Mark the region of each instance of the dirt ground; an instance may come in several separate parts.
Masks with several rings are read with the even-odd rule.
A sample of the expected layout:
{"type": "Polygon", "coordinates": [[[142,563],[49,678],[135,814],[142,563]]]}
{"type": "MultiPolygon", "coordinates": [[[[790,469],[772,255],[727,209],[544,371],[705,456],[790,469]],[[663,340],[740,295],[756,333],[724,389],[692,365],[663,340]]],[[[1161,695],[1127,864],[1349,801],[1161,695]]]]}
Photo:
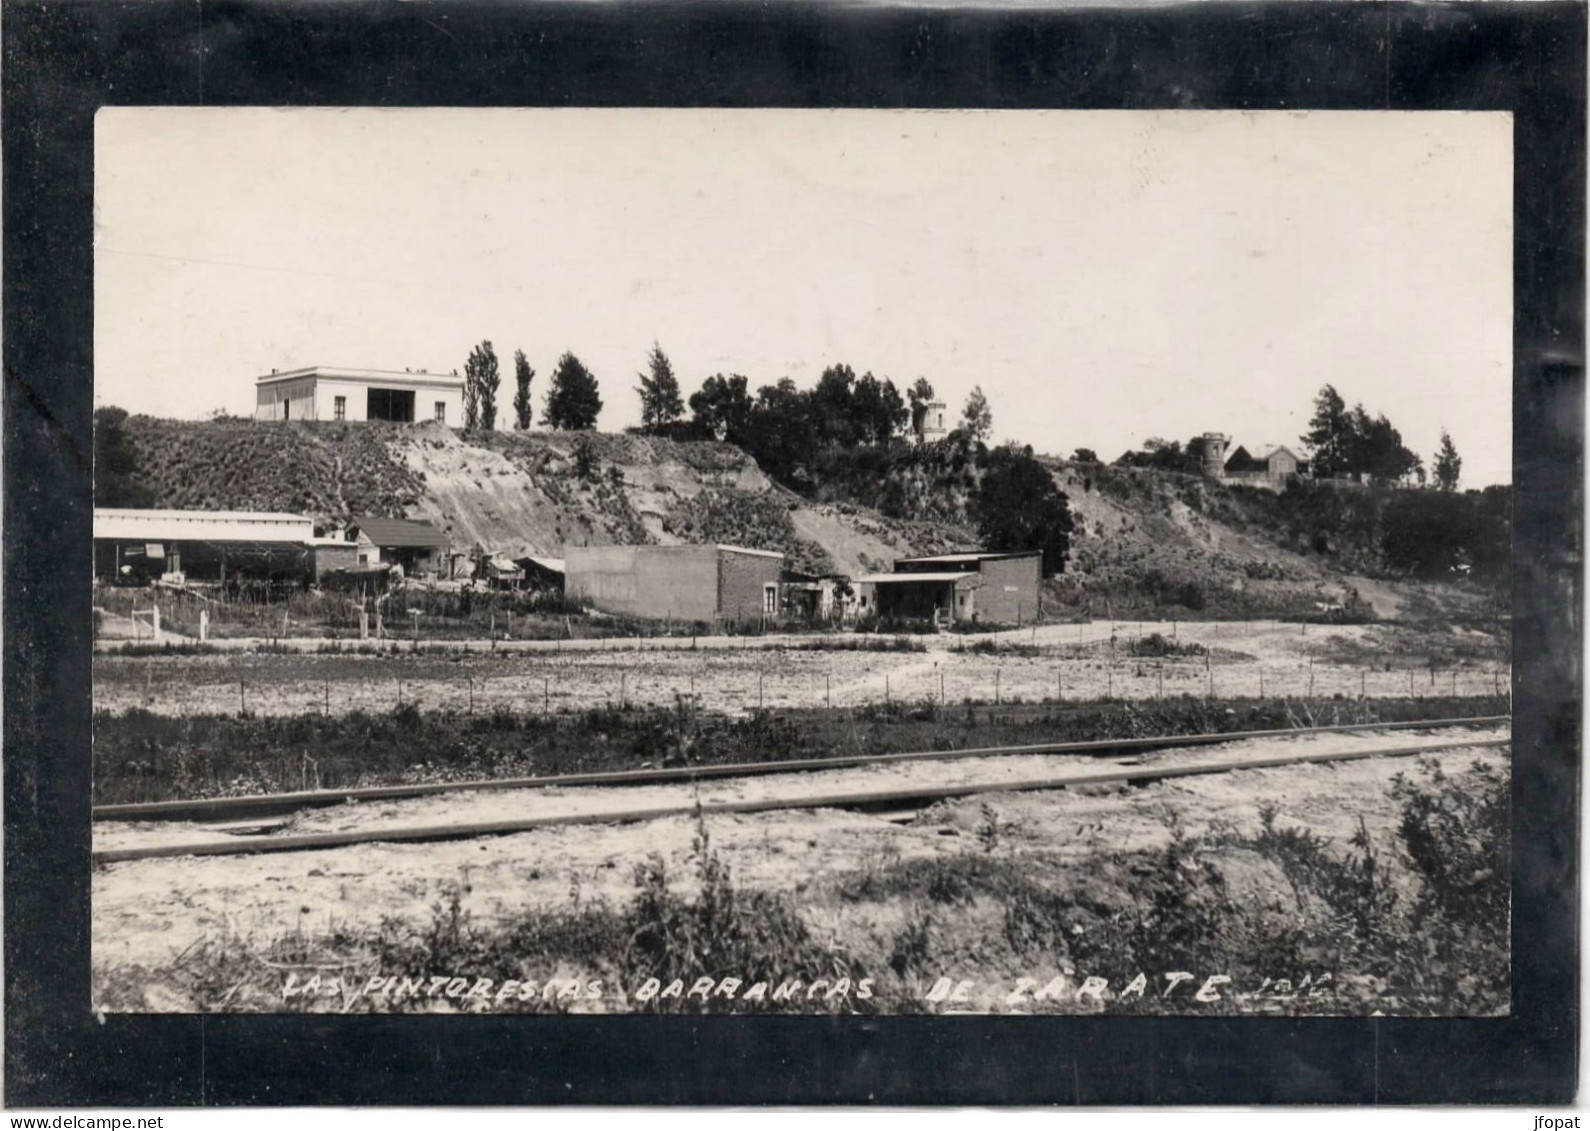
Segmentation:
{"type": "MultiPolygon", "coordinates": [[[[466,910],[484,922],[530,907],[566,905],[572,897],[622,903],[633,894],[633,867],[655,851],[688,890],[694,820],[681,816],[634,823],[561,826],[488,839],[420,844],[379,844],[273,855],[155,859],[98,866],[93,877],[93,955],[96,972],[108,973],[125,966],[159,967],[211,934],[254,938],[374,927],[386,916],[424,920],[448,885],[463,884],[466,910]]],[[[837,808],[709,817],[712,845],[731,867],[737,885],[790,894],[817,934],[873,948],[899,927],[888,908],[862,911],[833,901],[824,882],[881,860],[952,856],[979,851],[977,829],[992,809],[1001,830],[999,853],[1085,861],[1100,853],[1152,848],[1165,844],[1172,820],[1194,835],[1221,822],[1252,831],[1262,806],[1275,805],[1283,824],[1298,824],[1343,845],[1363,819],[1376,842],[1389,850],[1398,812],[1388,790],[1393,776],[1413,768],[1413,759],[1399,758],[1251,770],[1174,779],[1140,786],[1096,785],[1064,790],[986,794],[937,804],[904,823],[837,808]]],[[[293,831],[409,824],[688,802],[693,786],[658,786],[619,790],[580,789],[467,795],[326,809],[297,818],[293,831]]],[[[1100,770],[1115,762],[1030,755],[1002,760],[960,760],[710,783],[699,788],[703,800],[746,798],[795,789],[807,795],[865,784],[1019,780],[1100,770]]],[[[1332,735],[1255,741],[1159,753],[1153,759],[1172,764],[1289,753],[1305,745],[1331,750],[1389,744],[1386,735],[1332,735]]],[[[200,827],[97,825],[95,847],[188,837],[215,839],[200,827]]],[[[1464,748],[1436,755],[1453,769],[1478,761],[1505,769],[1506,748],[1464,748]]],[[[1468,734],[1481,741],[1506,731],[1422,731],[1398,735],[1398,746],[1468,734]]],[[[966,1010],[995,1009],[1000,1003],[973,995],[966,1010]]],[[[158,987],[151,991],[151,1008],[161,1008],[158,987]]]]}
{"type": "Polygon", "coordinates": [[[101,655],[94,658],[94,708],[115,711],[137,708],[177,715],[237,712],[283,715],[311,712],[386,711],[406,702],[428,709],[572,710],[622,704],[672,707],[684,698],[704,709],[737,713],[761,707],[850,706],[896,702],[1026,701],[1199,695],[1313,698],[1499,694],[1510,684],[1502,642],[1475,632],[1438,638],[1382,625],[1326,627],[1270,622],[1101,622],[1075,625],[1045,625],[982,637],[946,635],[913,638],[924,651],[812,649],[812,638],[701,638],[693,648],[683,640],[540,642],[428,653],[403,647],[377,654],[244,654],[140,657],[101,655]],[[1200,645],[1207,655],[1135,656],[1138,640],[1159,634],[1177,646],[1200,645]]]}

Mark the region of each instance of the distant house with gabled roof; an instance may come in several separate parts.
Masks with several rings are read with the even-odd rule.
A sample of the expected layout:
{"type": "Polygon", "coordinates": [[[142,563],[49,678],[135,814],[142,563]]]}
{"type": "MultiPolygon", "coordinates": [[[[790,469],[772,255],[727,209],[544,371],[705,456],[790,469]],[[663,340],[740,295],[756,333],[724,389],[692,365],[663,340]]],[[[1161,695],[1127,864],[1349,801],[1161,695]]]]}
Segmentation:
{"type": "Polygon", "coordinates": [[[401,567],[406,576],[426,575],[444,577],[448,574],[450,542],[446,534],[428,522],[375,516],[355,516],[350,522],[348,530],[350,538],[357,544],[358,565],[392,564],[401,567]]]}
{"type": "Polygon", "coordinates": [[[1222,480],[1278,488],[1291,478],[1309,475],[1308,464],[1300,455],[1284,445],[1264,445],[1251,454],[1245,446],[1239,446],[1231,452],[1224,465],[1222,480]]]}

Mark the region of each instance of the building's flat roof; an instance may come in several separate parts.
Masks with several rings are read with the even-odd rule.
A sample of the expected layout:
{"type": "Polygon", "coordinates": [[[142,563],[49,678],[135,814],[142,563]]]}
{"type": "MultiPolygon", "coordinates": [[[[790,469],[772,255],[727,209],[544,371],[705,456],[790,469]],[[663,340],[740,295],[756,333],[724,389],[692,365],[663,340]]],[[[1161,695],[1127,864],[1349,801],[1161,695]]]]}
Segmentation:
{"type": "Polygon", "coordinates": [[[565,546],[565,554],[591,550],[628,549],[650,553],[673,552],[681,552],[711,548],[723,552],[737,553],[770,558],[782,559],[786,556],[782,552],[754,549],[727,544],[701,543],[682,543],[670,545],[645,544],[614,546],[565,546]]]}
{"type": "Polygon", "coordinates": [[[782,559],[786,556],[781,552],[754,549],[726,544],[716,544],[716,548],[721,551],[782,559]]]}
{"type": "Polygon", "coordinates": [[[979,574],[968,572],[907,572],[864,575],[857,582],[879,584],[902,583],[922,583],[926,582],[941,583],[955,582],[977,578],[979,574]]]}
{"type": "Polygon", "coordinates": [[[410,371],[390,371],[375,369],[356,369],[321,366],[313,366],[267,374],[255,378],[257,386],[310,377],[354,381],[377,381],[383,384],[440,385],[462,388],[466,379],[460,375],[427,373],[410,371]]]}
{"type": "Polygon", "coordinates": [[[1041,555],[1041,550],[1014,552],[972,552],[921,556],[896,559],[897,565],[903,563],[967,563],[994,560],[1016,559],[1041,555]]]}

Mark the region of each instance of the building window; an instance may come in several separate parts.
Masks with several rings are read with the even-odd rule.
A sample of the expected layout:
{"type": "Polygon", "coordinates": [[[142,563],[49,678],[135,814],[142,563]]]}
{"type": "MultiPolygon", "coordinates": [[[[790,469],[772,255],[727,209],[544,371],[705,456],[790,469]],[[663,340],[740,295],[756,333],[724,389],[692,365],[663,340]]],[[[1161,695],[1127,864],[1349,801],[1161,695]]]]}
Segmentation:
{"type": "Polygon", "coordinates": [[[778,609],[777,584],[764,584],[764,590],[763,613],[769,615],[775,615],[778,609]]]}
{"type": "Polygon", "coordinates": [[[446,403],[439,401],[434,403],[434,418],[436,422],[445,423],[446,417],[446,403]]]}
{"type": "Polygon", "coordinates": [[[334,418],[338,421],[342,421],[346,419],[346,396],[336,396],[334,399],[334,418]]]}

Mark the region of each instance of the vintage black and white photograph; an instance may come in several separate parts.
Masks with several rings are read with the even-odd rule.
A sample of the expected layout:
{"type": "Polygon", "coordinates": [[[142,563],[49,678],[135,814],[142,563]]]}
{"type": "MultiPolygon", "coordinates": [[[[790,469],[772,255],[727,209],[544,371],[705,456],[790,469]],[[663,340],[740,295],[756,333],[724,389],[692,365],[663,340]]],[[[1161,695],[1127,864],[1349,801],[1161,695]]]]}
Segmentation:
{"type": "Polygon", "coordinates": [[[1514,126],[1509,113],[123,107],[98,112],[94,154],[92,988],[101,1013],[583,1013],[1498,1017],[1510,1012],[1514,126]]]}

